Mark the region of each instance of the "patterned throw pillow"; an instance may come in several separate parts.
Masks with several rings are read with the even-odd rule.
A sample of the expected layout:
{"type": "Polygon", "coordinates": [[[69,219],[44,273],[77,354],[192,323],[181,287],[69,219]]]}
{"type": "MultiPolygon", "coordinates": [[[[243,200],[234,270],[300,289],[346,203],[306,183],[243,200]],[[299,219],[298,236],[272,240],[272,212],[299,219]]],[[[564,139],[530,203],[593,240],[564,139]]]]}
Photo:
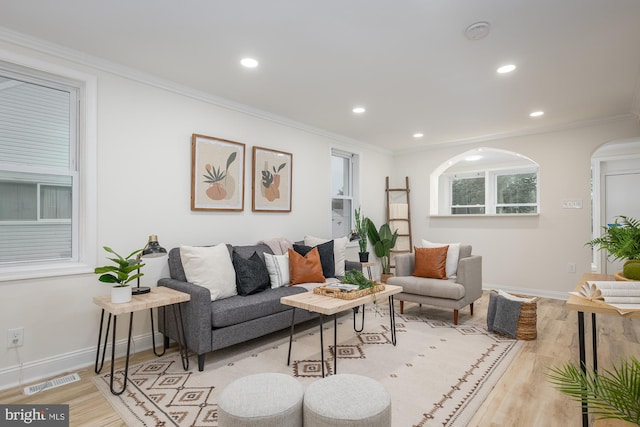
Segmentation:
{"type": "Polygon", "coordinates": [[[290,283],[289,264],[289,260],[288,253],[283,255],[275,255],[264,253],[265,258],[265,262],[270,279],[271,288],[276,288],[286,286],[290,283]]]}

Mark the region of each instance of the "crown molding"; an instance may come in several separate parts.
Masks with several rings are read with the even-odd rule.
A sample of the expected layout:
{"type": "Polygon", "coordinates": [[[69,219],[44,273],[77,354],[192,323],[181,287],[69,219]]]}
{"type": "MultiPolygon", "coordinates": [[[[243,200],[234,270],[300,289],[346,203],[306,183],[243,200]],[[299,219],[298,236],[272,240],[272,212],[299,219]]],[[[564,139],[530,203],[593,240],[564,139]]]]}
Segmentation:
{"type": "Polygon", "coordinates": [[[410,154],[414,153],[468,145],[483,142],[519,137],[543,134],[568,130],[628,120],[638,116],[631,113],[588,120],[577,121],[556,125],[542,127],[490,134],[482,135],[474,137],[454,140],[441,141],[401,150],[394,152],[394,156],[410,154]]]}
{"type": "Polygon", "coordinates": [[[152,74],[148,73],[92,55],[2,27],[0,27],[0,41],[5,42],[64,60],[119,76],[131,80],[226,109],[240,113],[339,142],[390,155],[391,151],[368,143],[300,122],[221,97],[164,79],[152,74]]]}

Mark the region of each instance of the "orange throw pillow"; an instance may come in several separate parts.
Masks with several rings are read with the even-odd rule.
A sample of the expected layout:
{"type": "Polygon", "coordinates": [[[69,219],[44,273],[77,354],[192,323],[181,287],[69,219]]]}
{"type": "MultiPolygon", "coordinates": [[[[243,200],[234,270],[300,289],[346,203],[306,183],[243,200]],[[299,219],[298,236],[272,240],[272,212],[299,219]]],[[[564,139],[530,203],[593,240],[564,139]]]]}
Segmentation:
{"type": "Polygon", "coordinates": [[[318,249],[315,247],[304,256],[303,256],[291,249],[288,250],[289,261],[290,279],[291,285],[306,283],[323,283],[325,279],[323,272],[318,249]]]}
{"type": "Polygon", "coordinates": [[[414,247],[415,251],[415,265],[413,275],[419,277],[441,279],[446,279],[446,261],[448,249],[448,245],[443,247],[433,248],[420,248],[414,247]]]}

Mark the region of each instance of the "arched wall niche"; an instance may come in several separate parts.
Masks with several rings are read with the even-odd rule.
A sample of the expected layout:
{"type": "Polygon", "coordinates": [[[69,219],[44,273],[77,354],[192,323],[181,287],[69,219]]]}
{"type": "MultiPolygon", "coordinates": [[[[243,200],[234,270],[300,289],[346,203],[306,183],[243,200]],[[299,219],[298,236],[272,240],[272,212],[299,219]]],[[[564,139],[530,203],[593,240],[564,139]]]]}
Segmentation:
{"type": "Polygon", "coordinates": [[[448,181],[447,177],[453,174],[503,170],[510,169],[514,170],[525,169],[538,171],[540,165],[531,159],[519,153],[507,150],[484,147],[479,147],[459,154],[445,161],[434,170],[430,176],[430,216],[466,216],[464,215],[452,215],[449,211],[449,205],[446,197],[448,181]]]}

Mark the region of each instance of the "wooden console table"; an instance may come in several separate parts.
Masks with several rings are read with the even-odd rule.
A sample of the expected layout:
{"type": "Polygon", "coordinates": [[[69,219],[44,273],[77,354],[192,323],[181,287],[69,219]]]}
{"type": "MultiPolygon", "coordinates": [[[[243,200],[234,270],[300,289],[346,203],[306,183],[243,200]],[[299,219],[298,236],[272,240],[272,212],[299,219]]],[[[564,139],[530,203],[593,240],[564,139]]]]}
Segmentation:
{"type": "MultiPolygon", "coordinates": [[[[601,303],[593,302],[583,298],[574,295],[570,295],[566,303],[566,308],[571,311],[578,311],[578,325],[579,343],[580,363],[582,371],[586,373],[586,357],[585,332],[584,313],[591,313],[592,321],[592,329],[591,333],[593,365],[593,369],[597,372],[597,333],[596,314],[630,318],[640,318],[640,310],[621,315],[616,309],[601,303]]],[[[608,275],[589,273],[584,273],[574,291],[579,291],[580,287],[587,281],[611,281],[615,280],[613,275],[608,275]]],[[[583,427],[587,427],[589,423],[587,409],[587,403],[583,399],[582,406],[582,423],[583,427]]]]}

